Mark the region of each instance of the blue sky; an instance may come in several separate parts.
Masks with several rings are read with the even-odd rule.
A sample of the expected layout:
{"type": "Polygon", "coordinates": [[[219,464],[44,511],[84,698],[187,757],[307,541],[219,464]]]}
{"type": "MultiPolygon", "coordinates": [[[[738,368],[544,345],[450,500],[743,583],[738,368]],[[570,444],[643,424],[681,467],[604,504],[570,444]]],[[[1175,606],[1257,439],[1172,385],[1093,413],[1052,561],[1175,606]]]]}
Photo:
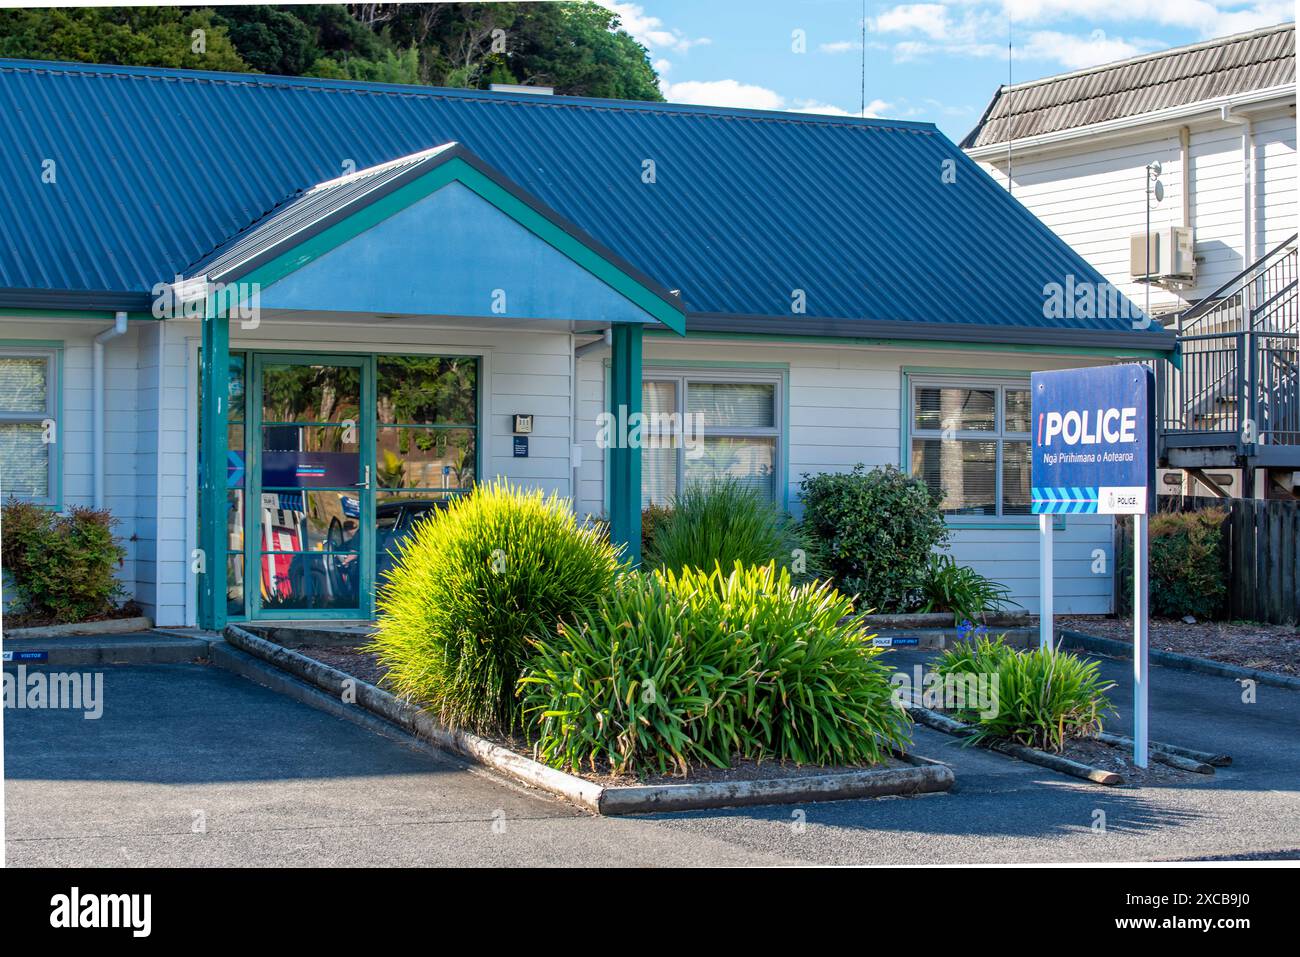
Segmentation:
{"type": "MultiPolygon", "coordinates": [[[[996,89],[1008,76],[1008,35],[1012,43],[1011,78],[1020,82],[1294,19],[1295,0],[947,0],[943,2],[891,3],[868,0],[866,7],[866,114],[933,122],[955,140],[969,131],[996,89]]],[[[858,114],[861,102],[863,0],[599,0],[620,14],[624,27],[649,49],[670,101],[756,108],[858,114]],[[795,52],[797,31],[802,31],[804,52],[795,52]]]]}

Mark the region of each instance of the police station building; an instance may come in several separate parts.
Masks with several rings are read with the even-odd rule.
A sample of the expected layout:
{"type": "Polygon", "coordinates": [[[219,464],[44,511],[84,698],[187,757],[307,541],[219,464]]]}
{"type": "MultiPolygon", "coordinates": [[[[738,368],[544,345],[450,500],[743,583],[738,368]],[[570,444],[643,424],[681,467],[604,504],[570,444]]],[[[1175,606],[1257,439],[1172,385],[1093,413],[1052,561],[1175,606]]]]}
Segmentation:
{"type": "MultiPolygon", "coordinates": [[[[927,123],[144,68],[0,60],[0,476],[4,492],[58,509],[94,504],[111,510],[129,554],[121,581],[157,624],[219,626],[229,619],[372,618],[374,592],[409,526],[449,497],[496,476],[570,497],[578,513],[608,520],[613,538],[637,547],[642,508],[701,478],[735,476],[795,513],[803,474],[894,463],[945,492],[954,558],[1007,585],[1021,605],[1037,607],[1037,520],[1030,512],[1030,372],[1169,356],[1174,338],[1109,293],[1104,278],[927,123]],[[608,424],[638,411],[696,425],[648,446],[607,440],[608,424]]],[[[1056,516],[1056,612],[1108,612],[1113,582],[1093,571],[1095,550],[1111,551],[1111,517],[1056,516]]]]}

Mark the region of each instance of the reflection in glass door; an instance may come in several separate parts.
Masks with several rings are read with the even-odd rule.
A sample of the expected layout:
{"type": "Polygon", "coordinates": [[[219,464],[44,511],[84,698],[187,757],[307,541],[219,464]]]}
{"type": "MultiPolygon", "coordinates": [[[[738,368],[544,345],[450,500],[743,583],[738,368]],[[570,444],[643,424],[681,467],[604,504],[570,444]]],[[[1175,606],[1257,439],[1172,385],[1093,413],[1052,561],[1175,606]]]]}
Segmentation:
{"type": "Polygon", "coordinates": [[[295,357],[259,355],[254,358],[252,410],[257,419],[250,423],[246,440],[254,461],[248,471],[250,508],[245,519],[249,559],[256,558],[245,579],[250,614],[271,617],[358,617],[368,611],[369,573],[365,560],[371,513],[371,463],[373,439],[369,434],[369,417],[362,414],[372,400],[367,361],[359,357],[295,357]]]}

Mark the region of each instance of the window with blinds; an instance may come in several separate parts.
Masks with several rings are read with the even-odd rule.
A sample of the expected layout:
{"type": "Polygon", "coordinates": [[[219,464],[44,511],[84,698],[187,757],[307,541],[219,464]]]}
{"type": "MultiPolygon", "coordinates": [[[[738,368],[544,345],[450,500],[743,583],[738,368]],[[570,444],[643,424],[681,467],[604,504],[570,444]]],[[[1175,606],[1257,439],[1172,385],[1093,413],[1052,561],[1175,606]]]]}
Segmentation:
{"type": "Polygon", "coordinates": [[[685,485],[725,478],[737,480],[775,502],[779,492],[779,377],[732,377],[714,373],[673,374],[657,372],[643,380],[642,409],[646,420],[642,450],[642,504],[667,504],[685,485]]]}
{"type": "Polygon", "coordinates": [[[944,513],[956,516],[1014,516],[1030,514],[1030,396],[1028,383],[1022,380],[968,382],[945,380],[913,379],[910,398],[911,432],[910,466],[912,475],[922,478],[931,489],[942,492],[944,513]]]}
{"type": "Polygon", "coordinates": [[[40,504],[55,504],[54,456],[53,451],[57,436],[56,410],[57,400],[54,353],[46,350],[2,350],[0,354],[0,495],[5,501],[12,497],[40,504]]]}

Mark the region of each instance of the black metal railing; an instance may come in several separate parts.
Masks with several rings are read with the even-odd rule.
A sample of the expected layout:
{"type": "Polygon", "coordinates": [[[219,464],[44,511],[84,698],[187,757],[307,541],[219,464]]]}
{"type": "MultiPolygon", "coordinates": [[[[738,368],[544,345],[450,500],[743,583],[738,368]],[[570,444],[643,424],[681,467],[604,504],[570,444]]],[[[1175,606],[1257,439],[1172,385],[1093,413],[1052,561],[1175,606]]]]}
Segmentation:
{"type": "Polygon", "coordinates": [[[1300,445],[1300,310],[1297,297],[1297,235],[1291,237],[1179,316],[1177,331],[1181,356],[1181,369],[1164,362],[1157,363],[1158,426],[1163,436],[1202,437],[1206,446],[1236,446],[1242,455],[1259,445],[1300,445]]]}

